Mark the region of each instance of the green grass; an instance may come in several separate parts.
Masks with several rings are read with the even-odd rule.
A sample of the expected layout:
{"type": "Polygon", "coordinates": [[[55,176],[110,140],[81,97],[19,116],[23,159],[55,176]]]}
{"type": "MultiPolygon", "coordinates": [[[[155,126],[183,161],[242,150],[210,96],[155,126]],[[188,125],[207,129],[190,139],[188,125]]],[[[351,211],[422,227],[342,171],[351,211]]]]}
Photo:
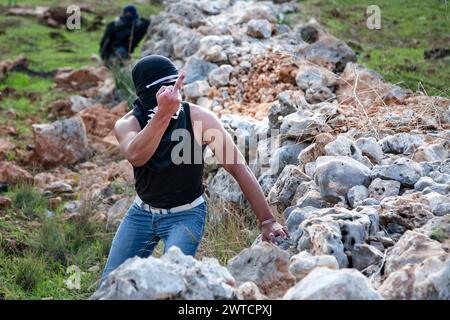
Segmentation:
{"type": "Polygon", "coordinates": [[[299,1],[301,15],[290,16],[290,20],[301,20],[306,21],[312,16],[331,33],[344,41],[358,43],[353,48],[358,54],[358,62],[363,64],[383,75],[386,81],[399,84],[404,87],[416,91],[421,82],[427,94],[450,97],[450,57],[436,60],[424,60],[424,51],[436,48],[444,47],[448,48],[450,39],[450,14],[447,1],[441,0],[422,1],[418,0],[403,0],[399,1],[381,0],[375,2],[368,0],[359,1],[343,0],[313,0],[309,1],[299,1]],[[381,10],[381,30],[369,30],[366,25],[365,13],[367,6],[377,4],[381,10]]]}
{"type": "Polygon", "coordinates": [[[35,188],[27,185],[21,185],[15,187],[6,194],[13,200],[13,208],[8,209],[5,215],[0,215],[0,297],[8,299],[40,299],[44,298],[65,299],[84,299],[89,297],[95,290],[101,275],[101,270],[106,260],[113,235],[113,231],[108,231],[103,223],[97,222],[89,218],[95,213],[90,206],[86,205],[80,217],[69,220],[62,219],[60,207],[56,211],[55,216],[49,217],[45,214],[47,209],[47,199],[39,194],[35,188]],[[66,271],[72,265],[78,266],[81,271],[79,289],[69,289],[65,282],[72,274],[66,271]],[[101,269],[92,273],[87,270],[95,265],[101,269]]]}

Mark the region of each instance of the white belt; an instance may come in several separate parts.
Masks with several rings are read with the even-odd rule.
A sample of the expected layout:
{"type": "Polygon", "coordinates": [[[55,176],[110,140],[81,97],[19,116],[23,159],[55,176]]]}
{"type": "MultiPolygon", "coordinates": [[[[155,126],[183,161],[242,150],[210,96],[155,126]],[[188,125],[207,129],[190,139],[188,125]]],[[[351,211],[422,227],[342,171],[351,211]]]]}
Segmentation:
{"type": "Polygon", "coordinates": [[[143,209],[152,213],[159,214],[164,214],[175,213],[188,210],[193,208],[199,205],[205,201],[203,195],[200,196],[193,201],[193,202],[183,205],[167,209],[153,207],[143,202],[137,194],[136,193],[135,202],[136,204],[143,209]]]}

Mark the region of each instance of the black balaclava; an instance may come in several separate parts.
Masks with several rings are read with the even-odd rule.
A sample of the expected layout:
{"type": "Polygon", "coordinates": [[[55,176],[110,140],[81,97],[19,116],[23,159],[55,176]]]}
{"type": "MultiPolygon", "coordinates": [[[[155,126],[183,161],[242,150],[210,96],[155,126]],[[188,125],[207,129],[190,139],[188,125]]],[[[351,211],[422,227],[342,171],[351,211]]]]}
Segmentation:
{"type": "Polygon", "coordinates": [[[147,108],[153,108],[157,105],[156,96],[157,91],[161,88],[162,85],[174,85],[178,74],[178,72],[171,60],[163,56],[157,55],[149,55],[137,61],[132,70],[132,77],[136,92],[143,105],[147,108]],[[158,81],[162,82],[157,83],[158,81]]]}
{"type": "MultiPolygon", "coordinates": [[[[132,72],[132,77],[138,99],[133,104],[133,113],[138,120],[142,129],[154,113],[157,106],[156,94],[162,85],[174,85],[178,76],[178,72],[175,66],[170,59],[157,55],[151,55],[138,60],[134,66],[132,72]]],[[[146,163],[146,167],[153,171],[160,171],[166,168],[172,163],[171,158],[171,152],[173,147],[180,142],[171,140],[172,131],[182,128],[187,129],[187,121],[186,114],[182,106],[179,111],[172,117],[157,149],[151,159],[146,163]]]]}
{"type": "Polygon", "coordinates": [[[133,24],[131,23],[139,19],[139,17],[136,6],[135,6],[132,4],[125,6],[123,10],[123,15],[119,18],[126,24],[132,25],[130,24],[133,24]]]}

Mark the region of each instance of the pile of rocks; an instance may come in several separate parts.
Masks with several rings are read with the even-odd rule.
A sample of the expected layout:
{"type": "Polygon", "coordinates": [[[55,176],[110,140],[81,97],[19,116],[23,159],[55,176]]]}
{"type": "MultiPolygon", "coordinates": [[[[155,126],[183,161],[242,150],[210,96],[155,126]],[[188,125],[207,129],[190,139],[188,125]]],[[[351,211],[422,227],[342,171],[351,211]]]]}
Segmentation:
{"type": "MultiPolygon", "coordinates": [[[[233,279],[228,286],[241,299],[449,299],[450,263],[449,249],[450,221],[450,101],[444,98],[424,96],[385,82],[379,74],[355,63],[357,57],[345,43],[325,33],[315,21],[292,28],[276,23],[282,15],[297,9],[293,3],[284,1],[187,1],[169,1],[165,11],[152,19],[144,54],[162,54],[170,57],[187,71],[185,94],[188,99],[217,113],[228,131],[238,140],[247,143],[242,150],[250,160],[249,164],[259,181],[275,214],[284,221],[291,235],[291,241],[282,243],[279,247],[259,241],[230,260],[227,267],[233,279]]],[[[207,192],[212,203],[242,208],[248,205],[237,184],[224,170],[216,165],[208,165],[206,172],[207,192]]],[[[108,283],[95,298],[128,298],[132,296],[124,292],[117,294],[117,284],[108,283]]],[[[112,272],[113,281],[126,281],[119,275],[127,269],[124,264],[122,271],[112,272]]],[[[220,212],[212,211],[212,216],[220,220],[220,212]]],[[[150,282],[148,292],[156,288],[150,282]]]]}

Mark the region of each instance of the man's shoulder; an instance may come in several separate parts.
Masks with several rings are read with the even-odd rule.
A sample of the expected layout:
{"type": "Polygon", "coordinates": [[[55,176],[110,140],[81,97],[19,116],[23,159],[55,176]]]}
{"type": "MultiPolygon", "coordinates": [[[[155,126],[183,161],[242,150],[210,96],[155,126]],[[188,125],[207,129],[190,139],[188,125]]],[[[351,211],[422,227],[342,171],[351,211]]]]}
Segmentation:
{"type": "Polygon", "coordinates": [[[190,108],[190,112],[192,121],[201,121],[203,124],[205,129],[208,128],[213,127],[215,128],[222,125],[219,119],[216,114],[215,114],[210,110],[204,107],[195,104],[189,103],[190,108]]]}

